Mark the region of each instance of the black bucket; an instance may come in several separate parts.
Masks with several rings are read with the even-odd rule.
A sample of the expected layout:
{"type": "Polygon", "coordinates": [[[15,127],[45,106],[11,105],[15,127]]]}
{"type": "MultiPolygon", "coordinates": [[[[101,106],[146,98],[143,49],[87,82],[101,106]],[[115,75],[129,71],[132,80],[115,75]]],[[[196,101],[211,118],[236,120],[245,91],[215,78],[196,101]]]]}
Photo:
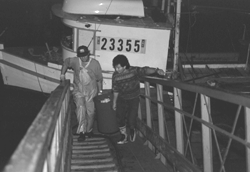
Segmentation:
{"type": "Polygon", "coordinates": [[[112,104],[113,98],[112,93],[109,93],[105,94],[99,95],[94,98],[96,110],[97,119],[97,123],[98,131],[103,134],[113,134],[119,131],[119,128],[116,121],[116,117],[115,112],[112,108],[112,104]]]}

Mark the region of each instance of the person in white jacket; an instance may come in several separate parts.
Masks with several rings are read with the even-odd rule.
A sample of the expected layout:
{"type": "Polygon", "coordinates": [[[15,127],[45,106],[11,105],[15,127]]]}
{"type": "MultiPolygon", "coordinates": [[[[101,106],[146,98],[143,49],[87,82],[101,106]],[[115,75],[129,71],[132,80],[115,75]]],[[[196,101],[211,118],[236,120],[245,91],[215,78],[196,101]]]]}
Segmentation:
{"type": "Polygon", "coordinates": [[[74,80],[73,84],[74,86],[73,93],[74,101],[76,105],[76,112],[78,123],[77,133],[80,135],[77,141],[84,141],[88,137],[92,137],[93,135],[94,111],[95,113],[93,98],[98,94],[102,93],[102,84],[103,80],[102,71],[100,64],[96,59],[90,57],[90,52],[86,46],[80,46],[77,50],[77,57],[67,58],[64,62],[61,71],[60,81],[65,81],[65,74],[68,68],[72,68],[74,72],[74,80]]]}

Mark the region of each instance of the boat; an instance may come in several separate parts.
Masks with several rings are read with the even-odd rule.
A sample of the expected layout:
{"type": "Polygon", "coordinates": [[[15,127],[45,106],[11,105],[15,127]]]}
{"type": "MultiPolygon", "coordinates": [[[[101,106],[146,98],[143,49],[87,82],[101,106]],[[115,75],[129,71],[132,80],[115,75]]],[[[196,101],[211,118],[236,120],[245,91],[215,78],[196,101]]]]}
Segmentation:
{"type": "MultiPolygon", "coordinates": [[[[170,22],[155,22],[150,15],[150,9],[144,7],[142,0],[124,1],[126,0],[100,0],[96,1],[88,0],[64,0],[63,4],[56,4],[52,7],[52,11],[55,16],[61,18],[64,26],[59,56],[56,51],[46,46],[47,51],[38,57],[35,53],[36,49],[29,48],[24,49],[16,47],[14,48],[5,48],[2,44],[0,48],[0,60],[1,72],[3,76],[4,85],[11,85],[48,93],[52,92],[58,86],[61,67],[64,59],[76,56],[77,47],[84,45],[88,47],[91,53],[91,56],[99,61],[102,67],[104,79],[103,84],[103,89],[111,89],[111,80],[113,72],[112,59],[119,54],[123,54],[128,57],[132,66],[147,66],[165,69],[167,65],[170,34],[173,27],[170,22]],[[52,51],[56,54],[56,60],[51,60],[53,56],[52,51]],[[42,62],[37,59],[42,58],[42,62]],[[24,53],[28,51],[28,55],[24,53]],[[31,58],[28,57],[33,54],[31,58]]],[[[73,71],[68,71],[65,77],[73,82],[73,71]]]]}
{"type": "MultiPolygon", "coordinates": [[[[61,60],[55,61],[57,60],[49,60],[48,56],[41,54],[44,50],[39,47],[20,47],[6,48],[2,45],[2,49],[0,52],[0,62],[1,72],[4,84],[7,85],[19,87],[32,90],[46,93],[50,93],[59,85],[60,81],[58,77],[60,76],[60,68],[59,70],[60,63],[62,64],[61,60]],[[40,50],[40,54],[34,54],[34,50],[38,51],[40,50]]],[[[69,71],[65,76],[73,82],[73,72],[69,71]]],[[[61,59],[61,55],[59,58],[61,59]]],[[[53,56],[56,57],[58,56],[53,56]]]]}

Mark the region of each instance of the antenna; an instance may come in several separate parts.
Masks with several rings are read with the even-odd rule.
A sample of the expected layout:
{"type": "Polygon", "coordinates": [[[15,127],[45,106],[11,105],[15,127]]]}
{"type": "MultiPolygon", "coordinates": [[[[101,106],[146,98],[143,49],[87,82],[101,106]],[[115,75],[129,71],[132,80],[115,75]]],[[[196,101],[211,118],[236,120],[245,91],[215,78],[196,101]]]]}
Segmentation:
{"type": "MultiPolygon", "coordinates": [[[[111,1],[104,15],[106,15],[113,1],[114,0],[111,0],[111,1]]],[[[92,36],[92,38],[89,43],[87,47],[89,48],[89,47],[92,42],[94,38],[94,36],[92,36]]],[[[97,29],[95,27],[95,30],[98,30],[101,25],[100,23],[97,29]]],[[[96,24],[95,25],[96,27],[96,24]]]]}

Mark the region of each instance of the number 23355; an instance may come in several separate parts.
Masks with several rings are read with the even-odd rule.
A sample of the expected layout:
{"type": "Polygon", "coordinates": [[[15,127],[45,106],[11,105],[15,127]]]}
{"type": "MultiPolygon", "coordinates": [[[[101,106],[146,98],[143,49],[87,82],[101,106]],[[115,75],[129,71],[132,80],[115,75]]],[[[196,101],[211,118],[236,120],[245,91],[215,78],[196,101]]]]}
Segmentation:
{"type": "Polygon", "coordinates": [[[141,53],[145,54],[146,40],[144,39],[130,39],[118,38],[102,37],[98,36],[97,39],[96,44],[96,48],[97,50],[108,51],[128,52],[135,53],[141,53]]]}

